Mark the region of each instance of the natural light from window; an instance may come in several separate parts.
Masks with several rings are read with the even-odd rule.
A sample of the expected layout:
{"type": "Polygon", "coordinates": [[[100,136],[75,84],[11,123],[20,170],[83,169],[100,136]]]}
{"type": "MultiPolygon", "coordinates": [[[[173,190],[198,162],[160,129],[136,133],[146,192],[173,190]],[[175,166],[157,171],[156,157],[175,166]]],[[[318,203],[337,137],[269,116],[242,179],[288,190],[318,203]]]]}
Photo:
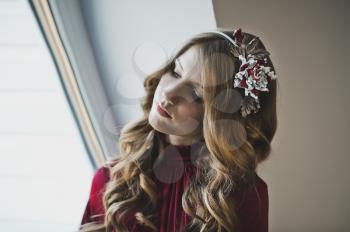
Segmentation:
{"type": "Polygon", "coordinates": [[[5,1],[1,0],[0,5],[0,129],[0,181],[1,185],[0,210],[0,231],[35,231],[58,231],[77,231],[88,197],[93,171],[71,110],[62,88],[60,80],[48,48],[28,2],[24,0],[5,1]]]}

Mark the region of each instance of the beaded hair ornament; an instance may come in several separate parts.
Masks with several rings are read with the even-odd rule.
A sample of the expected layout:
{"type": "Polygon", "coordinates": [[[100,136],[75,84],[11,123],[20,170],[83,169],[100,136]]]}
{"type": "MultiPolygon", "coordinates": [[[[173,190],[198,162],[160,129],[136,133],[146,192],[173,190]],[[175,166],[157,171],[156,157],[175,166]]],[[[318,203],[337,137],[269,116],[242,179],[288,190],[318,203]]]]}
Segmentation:
{"type": "Polygon", "coordinates": [[[267,84],[276,79],[275,73],[270,66],[267,65],[267,57],[271,54],[264,49],[255,49],[259,42],[258,37],[253,38],[249,43],[243,43],[244,37],[245,36],[242,32],[241,27],[233,31],[233,39],[224,33],[219,31],[211,31],[210,33],[218,34],[226,38],[230,43],[230,51],[234,57],[238,57],[240,61],[240,66],[239,71],[235,73],[233,86],[236,87],[245,89],[245,96],[243,99],[241,107],[241,114],[244,118],[251,113],[256,113],[261,108],[259,100],[259,94],[263,91],[268,92],[267,84]]]}

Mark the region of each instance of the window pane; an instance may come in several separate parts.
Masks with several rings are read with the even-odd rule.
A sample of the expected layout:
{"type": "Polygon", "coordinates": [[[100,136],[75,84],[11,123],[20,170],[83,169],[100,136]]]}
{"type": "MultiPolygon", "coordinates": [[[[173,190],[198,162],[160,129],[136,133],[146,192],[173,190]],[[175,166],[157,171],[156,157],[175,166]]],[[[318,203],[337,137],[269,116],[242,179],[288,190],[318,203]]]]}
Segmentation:
{"type": "Polygon", "coordinates": [[[0,208],[0,231],[73,231],[78,228],[88,196],[93,171],[70,108],[65,96],[54,64],[31,9],[27,1],[22,0],[18,1],[0,1],[0,125],[0,183],[1,187],[0,208]]]}

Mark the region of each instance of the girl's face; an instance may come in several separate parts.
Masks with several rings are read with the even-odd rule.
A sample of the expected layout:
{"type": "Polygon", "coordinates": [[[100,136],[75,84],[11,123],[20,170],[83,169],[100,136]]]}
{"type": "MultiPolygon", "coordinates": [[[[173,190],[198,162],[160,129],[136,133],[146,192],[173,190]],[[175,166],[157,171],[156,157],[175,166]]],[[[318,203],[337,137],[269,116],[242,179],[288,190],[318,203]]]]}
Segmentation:
{"type": "Polygon", "coordinates": [[[193,46],[175,60],[175,63],[169,71],[163,75],[156,89],[151,110],[149,116],[149,122],[153,128],[165,134],[168,140],[169,141],[174,144],[191,144],[199,138],[202,138],[202,123],[204,111],[203,101],[202,103],[203,90],[200,79],[200,68],[197,62],[198,48],[193,46]],[[165,109],[171,117],[164,116],[159,111],[158,105],[165,109]]]}

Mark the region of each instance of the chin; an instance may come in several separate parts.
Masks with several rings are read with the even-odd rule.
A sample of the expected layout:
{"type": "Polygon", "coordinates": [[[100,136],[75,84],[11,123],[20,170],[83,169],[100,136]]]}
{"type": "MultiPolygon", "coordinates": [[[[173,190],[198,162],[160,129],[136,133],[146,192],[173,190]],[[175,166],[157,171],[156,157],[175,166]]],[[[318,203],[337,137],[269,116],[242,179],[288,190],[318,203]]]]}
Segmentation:
{"type": "Polygon", "coordinates": [[[164,119],[163,121],[162,116],[156,115],[152,115],[150,114],[148,118],[148,121],[150,125],[151,125],[153,129],[164,134],[171,134],[175,135],[177,131],[175,127],[174,129],[171,124],[173,123],[167,123],[164,119]]]}
{"type": "Polygon", "coordinates": [[[163,129],[167,127],[166,122],[163,121],[165,120],[162,120],[161,116],[157,115],[157,113],[151,111],[148,117],[148,121],[151,126],[156,130],[163,133],[167,133],[163,129]]]}
{"type": "Polygon", "coordinates": [[[148,117],[148,121],[151,126],[156,130],[162,133],[171,135],[182,136],[189,136],[193,134],[197,131],[199,124],[197,120],[193,119],[188,119],[181,125],[177,125],[177,123],[169,118],[165,118],[157,113],[154,106],[153,106],[148,117]]]}

